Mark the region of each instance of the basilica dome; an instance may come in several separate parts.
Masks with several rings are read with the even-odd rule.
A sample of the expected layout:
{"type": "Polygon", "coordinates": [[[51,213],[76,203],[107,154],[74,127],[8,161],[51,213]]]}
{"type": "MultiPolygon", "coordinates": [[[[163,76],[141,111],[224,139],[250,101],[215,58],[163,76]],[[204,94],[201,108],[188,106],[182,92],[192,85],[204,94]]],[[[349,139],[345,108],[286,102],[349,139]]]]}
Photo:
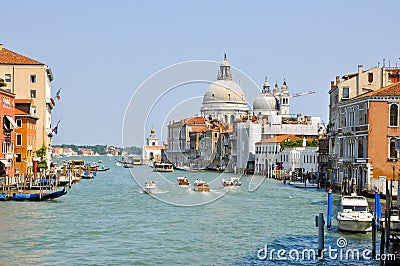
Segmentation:
{"type": "Polygon", "coordinates": [[[255,114],[258,114],[259,112],[264,113],[264,112],[279,111],[279,105],[277,100],[271,93],[267,92],[266,92],[256,97],[253,103],[253,109],[255,114]]]}
{"type": "Polygon", "coordinates": [[[228,102],[242,103],[246,104],[244,93],[241,87],[235,82],[231,80],[217,80],[208,87],[204,95],[203,103],[212,102],[225,102],[230,103],[228,102]]]}

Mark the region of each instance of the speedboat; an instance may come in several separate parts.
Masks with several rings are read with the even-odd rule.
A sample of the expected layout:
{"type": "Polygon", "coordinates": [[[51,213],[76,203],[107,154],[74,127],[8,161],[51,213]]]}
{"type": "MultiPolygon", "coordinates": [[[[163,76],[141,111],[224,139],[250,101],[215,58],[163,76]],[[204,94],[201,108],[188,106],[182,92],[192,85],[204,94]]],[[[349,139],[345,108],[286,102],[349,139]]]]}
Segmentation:
{"type": "Polygon", "coordinates": [[[210,192],[210,188],[208,183],[204,181],[202,181],[196,180],[193,185],[194,185],[194,186],[193,190],[197,192],[210,192]]]}
{"type": "Polygon", "coordinates": [[[373,215],[369,211],[367,199],[362,196],[351,195],[353,196],[346,196],[342,197],[341,204],[341,211],[338,212],[337,217],[338,225],[339,229],[344,231],[359,232],[367,232],[372,230],[372,223],[373,215]]]}
{"type": "Polygon", "coordinates": [[[235,177],[231,177],[230,180],[224,180],[223,178],[222,183],[224,187],[235,186],[241,186],[241,183],[239,178],[235,177]]]}
{"type": "Polygon", "coordinates": [[[144,188],[145,192],[150,193],[154,192],[157,188],[157,186],[156,182],[152,181],[149,181],[144,184],[144,188]]]}
{"type": "Polygon", "coordinates": [[[178,184],[180,187],[187,187],[189,186],[189,182],[188,178],[184,177],[179,177],[177,178],[178,184]]]}

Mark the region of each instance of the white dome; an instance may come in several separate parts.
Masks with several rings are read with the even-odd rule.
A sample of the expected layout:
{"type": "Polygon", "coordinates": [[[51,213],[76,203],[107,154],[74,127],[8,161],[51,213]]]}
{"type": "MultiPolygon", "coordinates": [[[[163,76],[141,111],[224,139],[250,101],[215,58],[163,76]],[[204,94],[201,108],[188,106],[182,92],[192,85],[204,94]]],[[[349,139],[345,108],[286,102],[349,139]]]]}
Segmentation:
{"type": "Polygon", "coordinates": [[[246,104],[244,93],[241,87],[235,82],[231,80],[217,80],[209,86],[205,93],[203,100],[203,103],[214,102],[229,102],[242,103],[246,104]]]}
{"type": "Polygon", "coordinates": [[[257,115],[259,112],[263,112],[268,111],[268,112],[273,111],[279,111],[278,106],[278,104],[276,98],[270,93],[264,93],[256,97],[253,103],[253,110],[257,115]]]}

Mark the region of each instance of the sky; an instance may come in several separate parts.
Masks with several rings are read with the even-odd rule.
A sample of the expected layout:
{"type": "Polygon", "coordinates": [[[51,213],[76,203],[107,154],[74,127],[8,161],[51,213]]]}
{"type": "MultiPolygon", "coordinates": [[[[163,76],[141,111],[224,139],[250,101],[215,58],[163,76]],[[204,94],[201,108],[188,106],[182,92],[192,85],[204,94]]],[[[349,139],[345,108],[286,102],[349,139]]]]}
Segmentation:
{"type": "MultiPolygon", "coordinates": [[[[6,48],[44,63],[52,69],[55,78],[52,84],[53,95],[62,87],[61,98],[52,113],[53,123],[61,119],[58,135],[53,138],[53,144],[65,143],[83,145],[105,144],[123,146],[123,123],[135,126],[135,117],[148,117],[143,107],[129,106],[140,87],[161,70],[180,63],[195,60],[205,60],[221,62],[225,52],[232,66],[249,77],[260,88],[267,76],[272,86],[277,80],[279,87],[285,79],[292,93],[314,90],[318,93],[291,99],[291,112],[321,117],[327,125],[330,81],[337,76],[356,72],[358,64],[367,69],[377,66],[384,59],[392,65],[400,64],[398,47],[397,20],[400,2],[396,1],[232,1],[91,1],[1,0],[2,10],[0,20],[0,42],[6,48]],[[129,121],[124,119],[126,111],[135,110],[129,121]]],[[[207,89],[208,84],[198,83],[190,85],[182,85],[178,94],[187,98],[180,99],[179,109],[169,105],[167,96],[153,110],[153,119],[137,126],[137,131],[144,134],[129,134],[129,144],[142,146],[147,131],[153,126],[165,142],[165,120],[192,116],[199,113],[202,92],[207,89]],[[173,108],[174,115],[168,115],[173,108]]],[[[250,104],[257,95],[244,89],[246,99],[250,104]]],[[[149,100],[157,90],[148,87],[149,100]]]]}

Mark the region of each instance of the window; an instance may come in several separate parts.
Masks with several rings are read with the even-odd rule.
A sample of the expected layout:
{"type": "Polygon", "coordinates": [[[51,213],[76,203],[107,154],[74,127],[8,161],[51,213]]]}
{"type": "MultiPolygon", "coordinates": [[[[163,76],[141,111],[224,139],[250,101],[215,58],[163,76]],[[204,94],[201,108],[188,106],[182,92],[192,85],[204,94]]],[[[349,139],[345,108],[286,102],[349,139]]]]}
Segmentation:
{"type": "Polygon", "coordinates": [[[368,73],[368,82],[371,83],[373,82],[373,73],[368,73]]]}
{"type": "Polygon", "coordinates": [[[395,147],[396,149],[395,141],[396,143],[396,139],[395,138],[391,138],[389,144],[389,158],[392,159],[397,159],[397,153],[395,147]]]}
{"type": "Polygon", "coordinates": [[[21,162],[21,154],[15,154],[16,158],[16,162],[21,162]]]}
{"type": "Polygon", "coordinates": [[[397,127],[398,125],[398,108],[397,104],[391,104],[390,107],[390,117],[389,126],[392,127],[397,127]]]}
{"type": "Polygon", "coordinates": [[[152,146],[155,146],[155,142],[152,142],[152,146]]]}
{"type": "Polygon", "coordinates": [[[36,90],[31,90],[30,93],[31,98],[34,99],[35,99],[37,95],[36,94],[36,90]]]}
{"type": "Polygon", "coordinates": [[[22,146],[22,134],[16,134],[16,146],[22,146]]]}
{"type": "Polygon", "coordinates": [[[349,99],[349,95],[350,97],[349,92],[350,91],[349,87],[343,87],[342,90],[342,98],[345,99],[349,99]]]}
{"type": "Polygon", "coordinates": [[[30,75],[30,82],[32,83],[36,83],[36,75],[34,74],[32,75],[30,75]]]}
{"type": "Polygon", "coordinates": [[[11,82],[12,81],[11,74],[5,74],[5,82],[11,82]]]}
{"type": "Polygon", "coordinates": [[[217,138],[218,137],[218,133],[215,132],[214,134],[214,138],[217,138]]]}
{"type": "Polygon", "coordinates": [[[361,136],[359,139],[358,137],[358,158],[364,158],[363,151],[364,151],[363,142],[364,144],[364,140],[361,136]]]}
{"type": "Polygon", "coordinates": [[[20,128],[22,128],[22,120],[21,119],[17,119],[16,122],[17,126],[20,128]]]}

